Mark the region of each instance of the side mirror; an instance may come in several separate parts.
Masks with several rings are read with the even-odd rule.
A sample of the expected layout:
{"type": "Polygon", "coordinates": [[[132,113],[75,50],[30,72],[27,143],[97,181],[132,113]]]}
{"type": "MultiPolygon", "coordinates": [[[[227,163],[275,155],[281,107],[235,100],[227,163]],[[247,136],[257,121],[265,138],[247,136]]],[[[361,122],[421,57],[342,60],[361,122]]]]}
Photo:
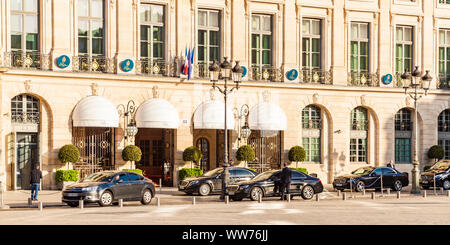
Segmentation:
{"type": "Polygon", "coordinates": [[[116,182],[118,183],[123,183],[123,180],[121,179],[116,182]]]}
{"type": "Polygon", "coordinates": [[[375,173],[371,173],[370,176],[371,177],[375,177],[377,175],[375,173]]]}

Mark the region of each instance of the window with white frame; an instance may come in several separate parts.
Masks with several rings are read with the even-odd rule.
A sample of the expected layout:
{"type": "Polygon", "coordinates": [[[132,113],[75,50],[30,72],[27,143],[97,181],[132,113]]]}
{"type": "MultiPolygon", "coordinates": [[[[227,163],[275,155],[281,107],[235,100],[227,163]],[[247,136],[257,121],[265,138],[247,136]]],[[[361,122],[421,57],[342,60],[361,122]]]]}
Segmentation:
{"type": "Polygon", "coordinates": [[[307,105],[302,111],[302,128],[303,132],[302,143],[304,150],[305,148],[306,156],[305,161],[310,162],[320,162],[321,158],[321,126],[322,128],[321,119],[321,110],[319,107],[312,105],[307,105]]]}
{"type": "Polygon", "coordinates": [[[199,9],[198,12],[198,62],[205,65],[206,68],[215,60],[220,61],[220,11],[216,10],[199,9]]]}
{"type": "Polygon", "coordinates": [[[11,37],[11,50],[13,51],[32,52],[39,51],[39,0],[11,0],[10,4],[11,14],[10,19],[11,17],[11,37]]]}
{"type": "Polygon", "coordinates": [[[367,143],[368,135],[368,110],[362,107],[358,107],[353,109],[351,113],[351,126],[350,149],[350,162],[367,163],[368,159],[368,141],[367,143]]]}
{"type": "Polygon", "coordinates": [[[395,58],[395,69],[396,73],[401,74],[406,70],[410,72],[412,71],[413,63],[413,26],[396,26],[396,35],[395,58]]]}
{"type": "Polygon", "coordinates": [[[438,63],[439,75],[439,88],[450,88],[450,29],[443,29],[439,30],[439,55],[438,59],[439,65],[438,63]]]}
{"type": "Polygon", "coordinates": [[[262,69],[264,67],[270,67],[272,64],[272,15],[254,14],[253,13],[251,22],[252,30],[251,38],[252,40],[252,66],[256,68],[262,69]]]}
{"type": "Polygon", "coordinates": [[[153,61],[160,61],[164,60],[164,39],[165,35],[164,22],[164,6],[160,5],[143,3],[140,6],[139,14],[140,16],[140,58],[153,61]]]}
{"type": "Polygon", "coordinates": [[[101,56],[105,54],[104,45],[104,0],[78,0],[78,53],[83,56],[101,56]]]}
{"type": "Polygon", "coordinates": [[[447,110],[442,111],[438,117],[438,145],[442,146],[444,149],[444,159],[449,160],[450,158],[450,109],[445,109],[447,110]]]}
{"type": "Polygon", "coordinates": [[[366,74],[369,70],[369,24],[365,23],[351,22],[351,30],[350,53],[350,68],[351,72],[360,73],[362,72],[366,74]]]}
{"type": "Polygon", "coordinates": [[[322,34],[321,27],[321,19],[312,19],[304,18],[302,21],[302,69],[308,71],[321,70],[321,38],[322,34]]]}

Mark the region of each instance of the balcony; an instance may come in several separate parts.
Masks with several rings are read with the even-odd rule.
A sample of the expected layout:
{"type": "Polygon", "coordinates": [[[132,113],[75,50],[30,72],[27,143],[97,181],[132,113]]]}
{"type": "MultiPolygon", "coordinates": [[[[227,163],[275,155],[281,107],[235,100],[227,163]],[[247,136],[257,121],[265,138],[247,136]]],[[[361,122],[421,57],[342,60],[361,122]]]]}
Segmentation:
{"type": "Polygon", "coordinates": [[[73,59],[73,71],[80,72],[87,72],[110,73],[114,73],[115,71],[115,66],[114,59],[107,58],[103,56],[91,56],[93,57],[85,56],[74,56],[73,59]]]}
{"type": "Polygon", "coordinates": [[[320,70],[316,70],[302,69],[299,78],[299,82],[303,84],[332,84],[332,74],[331,70],[329,71],[320,70]]]}
{"type": "Polygon", "coordinates": [[[163,60],[157,60],[141,59],[136,62],[136,74],[140,75],[153,76],[166,76],[171,77],[176,75],[176,65],[173,63],[169,63],[163,60]]]}
{"type": "Polygon", "coordinates": [[[437,78],[437,82],[436,84],[438,89],[450,89],[450,74],[440,74],[437,78]]]}
{"type": "Polygon", "coordinates": [[[283,81],[283,73],[281,69],[270,66],[261,66],[263,67],[257,66],[253,66],[249,69],[248,80],[251,81],[262,81],[269,82],[267,81],[274,82],[279,82],[283,81]]]}
{"type": "Polygon", "coordinates": [[[44,55],[34,51],[32,52],[14,51],[9,52],[5,52],[3,57],[1,65],[7,67],[23,69],[36,69],[47,70],[49,69],[50,61],[49,55],[44,55]]]}
{"type": "Polygon", "coordinates": [[[203,63],[199,63],[195,65],[194,64],[195,77],[204,78],[204,79],[208,79],[210,78],[209,73],[209,65],[211,64],[203,63]]]}
{"type": "Polygon", "coordinates": [[[373,73],[357,71],[352,71],[348,73],[348,86],[367,87],[378,87],[379,85],[379,74],[377,73],[373,73]]]}

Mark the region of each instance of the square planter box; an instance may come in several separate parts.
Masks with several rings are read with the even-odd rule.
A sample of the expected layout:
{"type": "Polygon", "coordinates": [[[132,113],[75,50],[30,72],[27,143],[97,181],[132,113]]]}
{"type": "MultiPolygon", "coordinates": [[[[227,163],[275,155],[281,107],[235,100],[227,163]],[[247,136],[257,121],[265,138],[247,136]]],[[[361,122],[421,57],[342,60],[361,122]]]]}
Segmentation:
{"type": "Polygon", "coordinates": [[[75,181],[65,181],[61,182],[57,182],[57,186],[58,190],[63,190],[66,186],[76,183],[75,181]]]}

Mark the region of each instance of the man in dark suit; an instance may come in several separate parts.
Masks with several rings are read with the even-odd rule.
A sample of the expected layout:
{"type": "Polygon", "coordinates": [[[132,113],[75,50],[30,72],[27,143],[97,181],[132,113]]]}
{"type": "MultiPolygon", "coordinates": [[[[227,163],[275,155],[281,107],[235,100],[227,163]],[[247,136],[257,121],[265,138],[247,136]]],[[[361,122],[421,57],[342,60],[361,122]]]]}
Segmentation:
{"type": "Polygon", "coordinates": [[[284,168],[282,169],[281,176],[281,199],[279,200],[286,200],[285,196],[285,192],[287,194],[289,194],[289,188],[291,181],[292,172],[290,168],[287,167],[287,163],[284,163],[284,168]]]}

